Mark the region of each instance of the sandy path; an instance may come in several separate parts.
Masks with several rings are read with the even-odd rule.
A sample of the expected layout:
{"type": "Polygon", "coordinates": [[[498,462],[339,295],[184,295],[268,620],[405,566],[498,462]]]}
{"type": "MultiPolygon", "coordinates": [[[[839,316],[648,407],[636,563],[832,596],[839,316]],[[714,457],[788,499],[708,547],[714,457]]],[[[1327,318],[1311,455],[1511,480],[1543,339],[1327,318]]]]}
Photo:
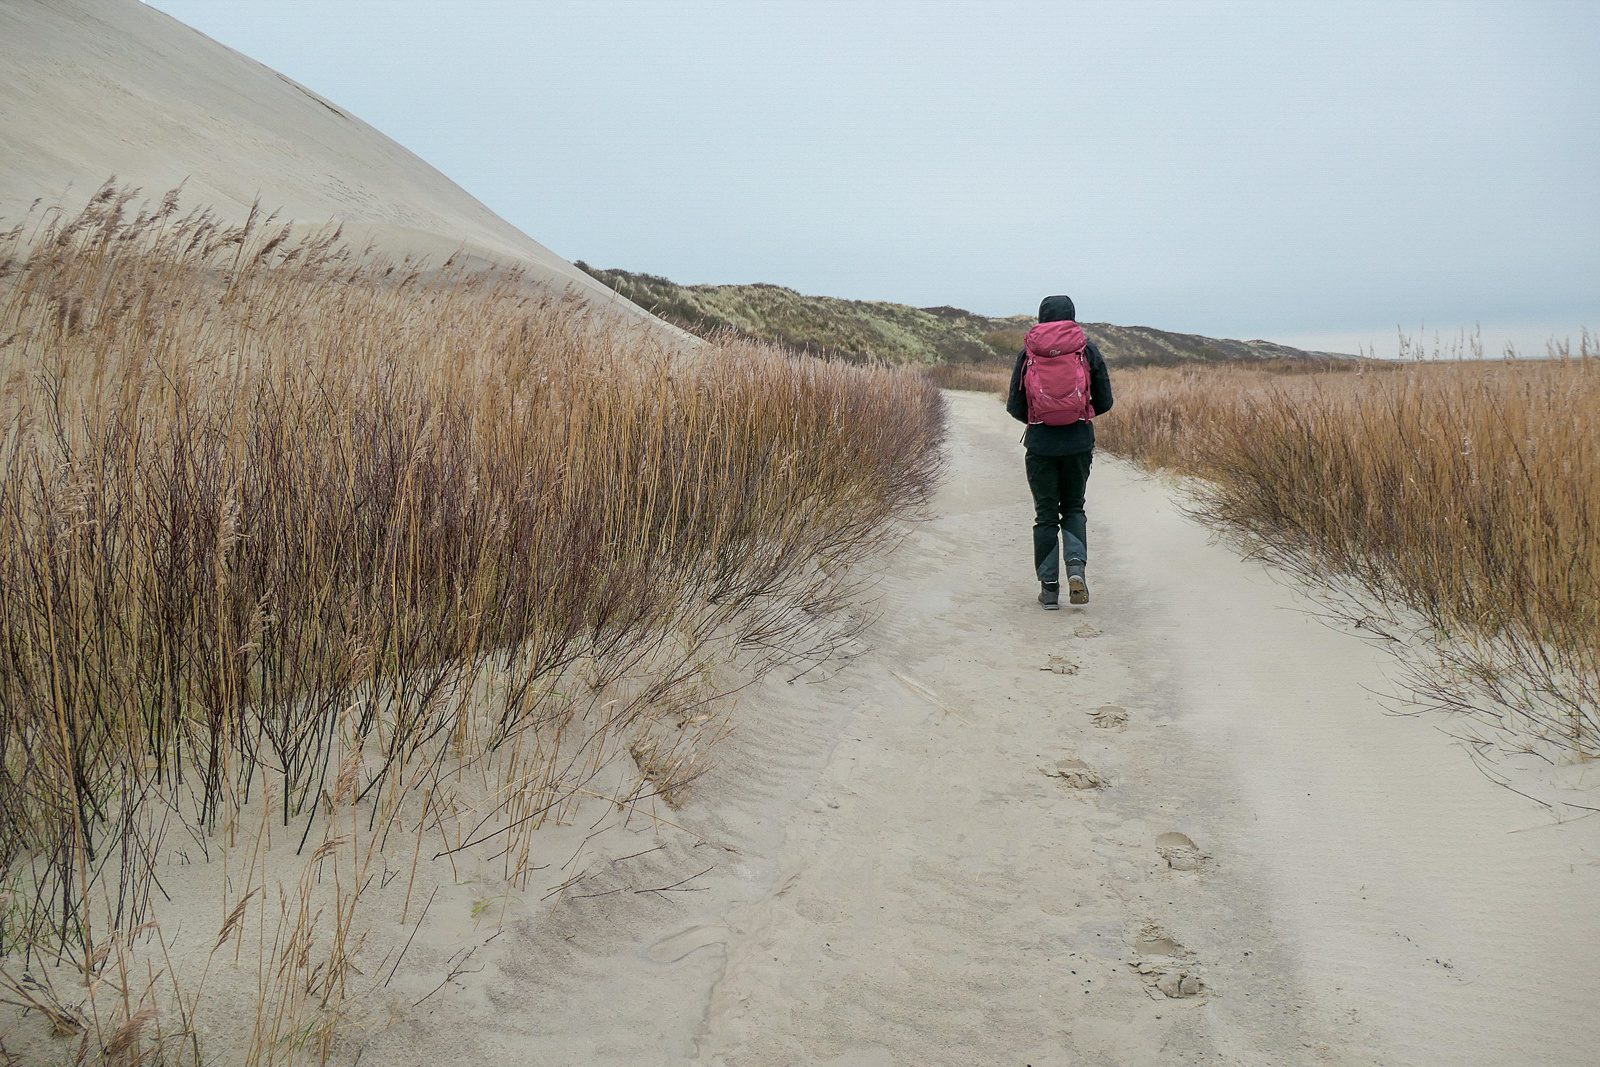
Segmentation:
{"type": "Polygon", "coordinates": [[[422,1026],[395,1029],[411,1058],[444,1055],[469,1040],[483,1062],[602,1064],[1554,1064],[1591,1063],[1600,1041],[1600,817],[1554,827],[1538,808],[1483,778],[1433,720],[1388,716],[1371,691],[1385,689],[1383,653],[1306,617],[1303,601],[1180,515],[1166,489],[1110,460],[1098,460],[1090,494],[1094,602],[1087,611],[1039,612],[1026,568],[1028,508],[1013,427],[988,397],[954,395],[953,471],[934,515],[889,563],[869,652],[827,678],[771,684],[744,700],[741,731],[681,819],[711,843],[672,842],[632,878],[661,886],[711,866],[685,893],[570,899],[510,932],[478,1008],[465,995],[422,1026]]]}

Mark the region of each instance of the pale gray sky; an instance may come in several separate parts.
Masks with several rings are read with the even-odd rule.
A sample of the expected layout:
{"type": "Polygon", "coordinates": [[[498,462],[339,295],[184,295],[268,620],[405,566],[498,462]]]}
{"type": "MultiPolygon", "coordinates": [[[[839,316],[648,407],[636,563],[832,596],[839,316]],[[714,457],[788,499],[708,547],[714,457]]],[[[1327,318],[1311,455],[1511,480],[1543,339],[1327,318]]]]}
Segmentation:
{"type": "Polygon", "coordinates": [[[1046,292],[1071,293],[1085,319],[1352,350],[1363,340],[1393,350],[1395,325],[1452,332],[1481,321],[1492,350],[1505,338],[1541,351],[1546,336],[1600,327],[1600,7],[1588,0],[1266,0],[1259,2],[780,0],[154,0],[155,6],[307,85],[417,152],[521,229],[565,256],[697,282],[768,281],[819,294],[962,306],[994,314],[1032,311],[1046,292]]]}

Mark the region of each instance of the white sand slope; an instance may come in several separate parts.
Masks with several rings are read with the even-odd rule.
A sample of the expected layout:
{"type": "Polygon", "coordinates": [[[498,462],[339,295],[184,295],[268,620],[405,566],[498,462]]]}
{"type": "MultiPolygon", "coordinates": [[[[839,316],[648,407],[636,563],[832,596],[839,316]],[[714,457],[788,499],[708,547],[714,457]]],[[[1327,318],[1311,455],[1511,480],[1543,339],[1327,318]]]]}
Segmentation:
{"type": "MultiPolygon", "coordinates": [[[[1600,1045],[1600,817],[1554,825],[1542,809],[1485,779],[1433,720],[1389,716],[1371,691],[1386,689],[1384,654],[1303,614],[1309,604],[1183,518],[1166,488],[1102,457],[1091,484],[1094,597],[1088,610],[1044,613],[1033,604],[1025,557],[1030,516],[1013,426],[990,398],[954,394],[953,473],[934,511],[890,563],[870,652],[828,677],[772,683],[742,701],[739,733],[678,821],[705,842],[667,828],[662,851],[623,864],[598,857],[567,897],[532,906],[492,944],[472,987],[372,1034],[366,1062],[442,1063],[470,1049],[473,1063],[786,1065],[1432,1065],[1591,1064],[1600,1045]]],[[[653,847],[642,826],[629,853],[653,847]]]]}
{"type": "Polygon", "coordinates": [[[331,101],[136,0],[0,0],[0,224],[22,215],[36,198],[79,205],[110,176],[155,198],[183,182],[185,207],[210,207],[223,217],[242,220],[257,197],[264,208],[304,223],[342,222],[353,244],[371,242],[390,255],[422,255],[438,263],[460,248],[494,262],[523,266],[532,277],[561,288],[571,287],[592,301],[643,314],[485,207],[433,167],[331,101]]]}

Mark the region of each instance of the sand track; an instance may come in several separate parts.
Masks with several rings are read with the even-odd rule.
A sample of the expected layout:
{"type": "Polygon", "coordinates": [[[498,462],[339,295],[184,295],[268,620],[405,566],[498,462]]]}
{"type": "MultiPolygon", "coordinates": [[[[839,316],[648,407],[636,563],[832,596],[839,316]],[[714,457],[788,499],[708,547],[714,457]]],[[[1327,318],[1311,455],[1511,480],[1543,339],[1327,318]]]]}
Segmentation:
{"type": "Polygon", "coordinates": [[[481,978],[484,999],[465,994],[371,1038],[373,1062],[424,1062],[472,1048],[479,1063],[784,1065],[1075,1064],[1585,1064],[1600,1045],[1600,817],[1556,826],[1535,806],[1486,780],[1434,721],[1386,714],[1383,652],[1307,617],[1307,603],[1184,518],[1166,488],[1109,459],[1098,460],[1090,496],[1095,601],[1086,610],[1038,611],[1026,570],[1028,508],[1014,428],[988,397],[953,395],[952,475],[934,510],[887,564],[869,651],[827,676],[772,682],[741,700],[740,730],[679,820],[708,843],[673,838],[650,878],[696,877],[692,892],[567,899],[507,932],[481,978]]]}

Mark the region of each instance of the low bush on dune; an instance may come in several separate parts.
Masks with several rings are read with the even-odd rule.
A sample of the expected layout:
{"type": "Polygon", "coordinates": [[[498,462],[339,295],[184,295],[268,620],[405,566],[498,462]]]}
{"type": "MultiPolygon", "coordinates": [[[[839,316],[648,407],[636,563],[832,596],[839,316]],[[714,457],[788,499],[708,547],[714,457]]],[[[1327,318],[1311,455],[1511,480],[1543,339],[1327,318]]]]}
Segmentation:
{"type": "Polygon", "coordinates": [[[407,844],[411,868],[474,853],[515,887],[535,862],[527,834],[598,791],[601,770],[632,759],[633,784],[604,787],[616,806],[678,793],[703,765],[707,701],[775,664],[824,658],[850,630],[851,568],[928,498],[944,420],[938,391],[918,375],[800,360],[735,340],[684,350],[655,330],[615,321],[507,274],[389,264],[257,218],[238,228],[164,204],[134,213],[131,195],[105,190],[79,218],[33,217],[0,247],[0,355],[5,375],[0,435],[0,958],[20,969],[0,974],[0,996],[125,1059],[201,1057],[183,988],[164,1001],[126,978],[127,954],[160,918],[164,862],[175,841],[228,870],[210,937],[234,960],[256,907],[262,914],[247,1062],[327,1057],[339,1008],[359,974],[353,917],[383,842],[407,844]],[[116,996],[71,996],[37,978],[65,959],[92,991],[122,966],[116,996]],[[256,858],[267,837],[302,860],[300,881],[256,858]],[[481,784],[472,805],[458,795],[467,779],[481,784]]]}
{"type": "Polygon", "coordinates": [[[1205,517],[1247,533],[1266,554],[1313,579],[1341,579],[1352,621],[1393,638],[1415,639],[1404,619],[1420,619],[1427,647],[1416,680],[1425,700],[1488,718],[1524,741],[1541,739],[1583,759],[1600,756],[1600,443],[1600,361],[1586,343],[1578,357],[1554,360],[1363,365],[1356,372],[1280,375],[1242,367],[1136,371],[1119,377],[1117,413],[1099,430],[1104,446],[1143,462],[1198,476],[1199,509],[1205,517]]]}

